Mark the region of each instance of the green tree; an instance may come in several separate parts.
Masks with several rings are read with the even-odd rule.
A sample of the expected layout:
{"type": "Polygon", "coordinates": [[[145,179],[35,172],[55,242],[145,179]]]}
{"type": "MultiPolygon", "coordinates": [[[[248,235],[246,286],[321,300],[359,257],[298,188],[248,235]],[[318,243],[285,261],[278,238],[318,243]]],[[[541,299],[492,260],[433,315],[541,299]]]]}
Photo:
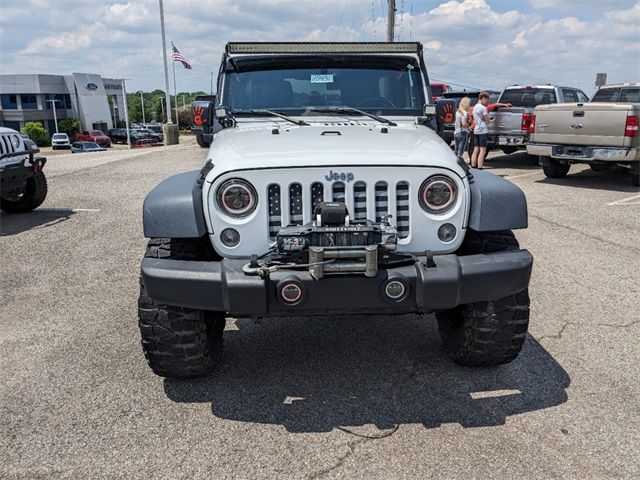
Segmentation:
{"type": "Polygon", "coordinates": [[[76,133],[82,129],[81,128],[79,120],[70,118],[59,120],[58,125],[58,130],[62,133],[66,133],[72,141],[76,133]]]}
{"type": "Polygon", "coordinates": [[[21,130],[21,132],[26,134],[35,142],[37,146],[45,146],[49,145],[49,138],[46,130],[41,122],[31,121],[33,122],[27,122],[21,130]]]}

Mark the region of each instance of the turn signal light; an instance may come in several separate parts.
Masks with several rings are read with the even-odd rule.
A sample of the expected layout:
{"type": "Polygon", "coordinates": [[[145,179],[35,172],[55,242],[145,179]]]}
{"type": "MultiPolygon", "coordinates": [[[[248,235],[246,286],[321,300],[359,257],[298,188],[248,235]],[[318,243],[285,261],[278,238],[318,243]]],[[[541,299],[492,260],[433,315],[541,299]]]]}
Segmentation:
{"type": "Polygon", "coordinates": [[[521,131],[526,132],[530,131],[530,125],[531,127],[532,118],[535,116],[531,113],[523,113],[522,117],[521,126],[521,131]]]}
{"type": "Polygon", "coordinates": [[[529,130],[528,128],[529,133],[535,133],[536,119],[536,115],[532,113],[529,125],[529,130]]]}
{"type": "Polygon", "coordinates": [[[624,137],[633,137],[638,134],[639,126],[639,116],[627,116],[625,126],[625,130],[624,137]]]}

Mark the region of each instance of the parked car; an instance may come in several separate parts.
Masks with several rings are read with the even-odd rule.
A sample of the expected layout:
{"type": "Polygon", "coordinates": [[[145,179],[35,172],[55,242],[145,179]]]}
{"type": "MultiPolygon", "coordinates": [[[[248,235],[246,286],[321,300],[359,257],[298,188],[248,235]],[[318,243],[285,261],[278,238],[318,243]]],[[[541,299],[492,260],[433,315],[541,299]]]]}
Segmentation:
{"type": "Polygon", "coordinates": [[[82,141],[77,141],[72,144],[71,149],[72,153],[84,153],[91,152],[104,151],[107,149],[103,147],[94,142],[82,141]]]}
{"type": "Polygon", "coordinates": [[[43,203],[48,193],[47,181],[43,169],[47,158],[34,156],[40,151],[36,148],[30,148],[25,144],[26,140],[15,130],[0,126],[0,209],[8,213],[26,213],[32,211],[43,203]]]}
{"type": "Polygon", "coordinates": [[[84,141],[97,143],[99,145],[105,147],[111,147],[111,139],[100,130],[83,130],[82,132],[76,133],[75,138],[76,141],[84,141]]]}
{"type": "Polygon", "coordinates": [[[512,153],[518,150],[524,150],[529,139],[529,130],[535,107],[539,105],[579,101],[585,102],[589,99],[583,91],[574,87],[547,85],[529,86],[513,85],[505,88],[499,98],[498,103],[512,104],[512,107],[501,107],[488,114],[491,120],[488,126],[488,149],[499,148],[506,153],[512,153]]]}
{"type": "Polygon", "coordinates": [[[156,142],[163,142],[164,137],[162,133],[158,133],[149,129],[136,129],[135,132],[140,135],[141,135],[145,138],[148,138],[156,142]]]}
{"type": "Polygon", "coordinates": [[[435,312],[445,349],[459,364],[483,367],[507,363],[517,357],[527,337],[529,313],[528,286],[534,257],[520,247],[511,230],[527,227],[526,197],[517,186],[487,171],[471,171],[437,135],[437,106],[425,95],[427,74],[421,43],[228,43],[223,55],[217,94],[219,105],[204,101],[201,114],[210,126],[213,113],[222,127],[215,135],[207,161],[201,169],[169,177],[147,194],[142,211],[144,234],[150,240],[142,262],[138,314],[142,348],[148,363],[156,374],[168,377],[187,377],[207,374],[218,361],[227,317],[249,317],[334,315],[344,322],[348,315],[394,315],[435,312]]]}
{"type": "Polygon", "coordinates": [[[56,133],[52,135],[51,141],[53,150],[60,149],[67,149],[71,148],[71,143],[69,138],[66,133],[56,133]]]}
{"type": "Polygon", "coordinates": [[[431,82],[430,85],[432,100],[435,101],[442,97],[444,93],[452,91],[452,87],[450,85],[440,82],[431,82]]]}
{"type": "Polygon", "coordinates": [[[154,133],[163,134],[162,126],[161,125],[153,124],[145,124],[138,128],[140,128],[147,129],[153,131],[154,133]]]}
{"type": "Polygon", "coordinates": [[[594,95],[589,103],[573,103],[537,106],[530,127],[531,139],[527,146],[527,153],[539,156],[545,175],[551,178],[560,178],[567,175],[572,164],[587,164],[595,171],[604,170],[614,165],[629,169],[633,184],[640,187],[640,135],[638,131],[640,124],[640,83],[634,83],[602,86],[594,95]]]}

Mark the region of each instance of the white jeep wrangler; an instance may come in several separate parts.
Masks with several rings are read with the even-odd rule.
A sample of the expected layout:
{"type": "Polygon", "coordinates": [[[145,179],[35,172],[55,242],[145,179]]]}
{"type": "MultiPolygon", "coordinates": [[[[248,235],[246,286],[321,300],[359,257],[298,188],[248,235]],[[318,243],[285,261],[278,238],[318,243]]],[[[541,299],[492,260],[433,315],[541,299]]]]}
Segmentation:
{"type": "Polygon", "coordinates": [[[34,157],[39,151],[31,141],[25,141],[17,131],[9,128],[0,127],[0,209],[8,213],[26,213],[32,211],[43,203],[47,194],[47,183],[43,168],[47,159],[43,157],[34,157]]]}
{"type": "Polygon", "coordinates": [[[218,360],[226,317],[255,317],[329,315],[435,313],[446,349],[462,365],[495,365],[509,362],[518,356],[525,339],[529,315],[528,285],[533,262],[530,252],[520,249],[511,231],[528,226],[525,195],[514,185],[485,171],[472,171],[460,161],[437,133],[437,109],[432,102],[420,43],[229,43],[222,58],[215,102],[199,102],[199,125],[217,126],[203,170],[172,176],[152,190],[144,201],[144,234],[151,240],[142,263],[139,321],[145,355],[153,371],[160,376],[182,377],[206,374],[218,360]]]}

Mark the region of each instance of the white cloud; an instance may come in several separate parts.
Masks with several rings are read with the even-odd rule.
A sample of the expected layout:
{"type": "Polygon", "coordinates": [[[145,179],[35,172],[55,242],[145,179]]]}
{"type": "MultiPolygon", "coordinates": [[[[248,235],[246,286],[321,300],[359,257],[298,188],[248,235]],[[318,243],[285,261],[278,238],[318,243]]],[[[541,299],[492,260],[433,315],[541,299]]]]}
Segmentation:
{"type": "MultiPolygon", "coordinates": [[[[620,0],[530,0],[527,9],[519,2],[509,2],[511,10],[493,8],[494,0],[451,0],[438,3],[413,2],[413,15],[406,11],[397,13],[397,36],[423,42],[430,76],[470,86],[499,88],[510,83],[555,82],[591,88],[596,71],[607,71],[611,81],[638,81],[640,1],[620,0]]],[[[162,88],[163,81],[157,0],[109,0],[89,8],[78,8],[78,1],[58,0],[54,10],[46,0],[4,0],[0,22],[0,73],[69,73],[73,71],[88,71],[110,76],[131,78],[132,88],[162,88]]],[[[193,70],[178,73],[179,89],[208,90],[210,71],[216,71],[225,42],[236,40],[379,41],[385,38],[385,10],[379,1],[333,0],[165,0],[167,41],[173,40],[193,66],[193,70]]]]}

